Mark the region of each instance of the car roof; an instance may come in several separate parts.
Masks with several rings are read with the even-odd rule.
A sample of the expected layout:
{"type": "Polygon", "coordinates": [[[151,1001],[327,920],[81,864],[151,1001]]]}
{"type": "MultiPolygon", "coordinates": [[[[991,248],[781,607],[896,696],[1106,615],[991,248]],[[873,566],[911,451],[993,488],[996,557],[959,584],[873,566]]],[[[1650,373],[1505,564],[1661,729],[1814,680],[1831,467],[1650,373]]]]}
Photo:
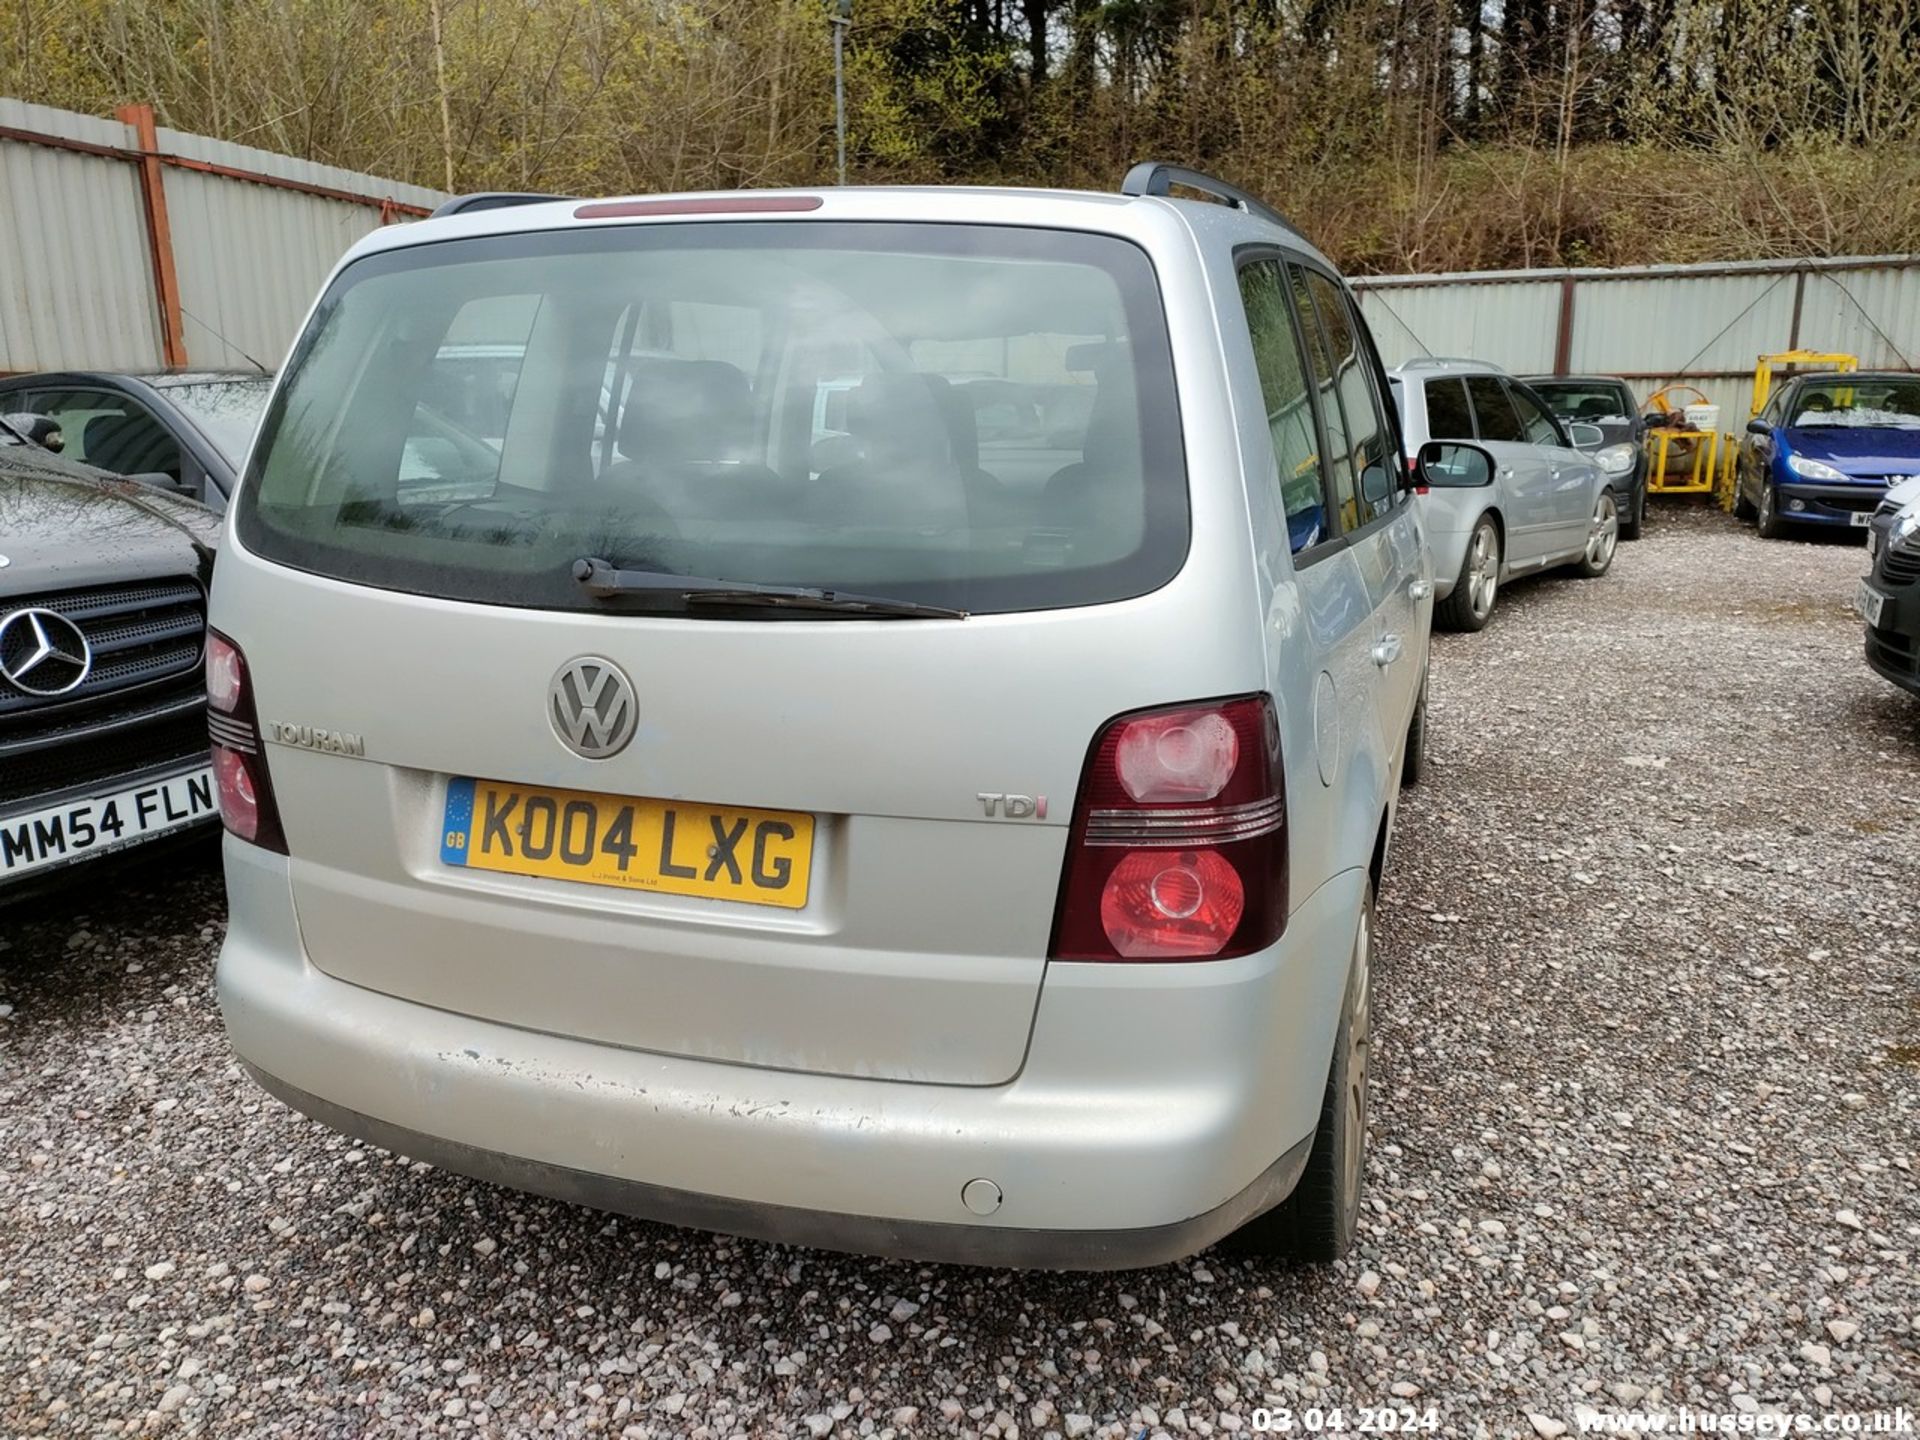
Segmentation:
{"type": "Polygon", "coordinates": [[[641,224],[732,223],[820,223],[834,220],[991,224],[1020,228],[1076,230],[1117,235],[1164,252],[1183,238],[1209,246],[1269,242],[1298,251],[1330,269],[1338,268],[1296,231],[1248,210],[1207,200],[1080,190],[949,185],[824,187],[813,189],[722,191],[546,201],[502,205],[376,229],[356,243],[341,260],[342,267],[370,254],[462,238],[641,224]]]}
{"type": "Polygon", "coordinates": [[[1803,382],[1851,381],[1909,381],[1920,379],[1920,372],[1897,370],[1862,370],[1858,371],[1821,370],[1800,373],[1789,377],[1781,384],[1791,384],[1803,382]]]}
{"type": "Polygon", "coordinates": [[[219,370],[159,370],[155,371],[66,369],[22,373],[6,377],[8,382],[29,381],[43,384],[58,383],[115,386],[130,382],[161,390],[195,384],[226,383],[237,381],[272,381],[271,373],[249,369],[219,370]]]}
{"type": "Polygon", "coordinates": [[[1420,377],[1427,378],[1451,375],[1481,374],[1513,377],[1502,367],[1491,362],[1461,357],[1443,357],[1425,356],[1408,360],[1393,369],[1392,374],[1409,378],[1420,377]]]}
{"type": "Polygon", "coordinates": [[[1605,384],[1631,388],[1622,377],[1600,373],[1582,374],[1544,374],[1517,376],[1528,385],[1560,383],[1605,384]]]}

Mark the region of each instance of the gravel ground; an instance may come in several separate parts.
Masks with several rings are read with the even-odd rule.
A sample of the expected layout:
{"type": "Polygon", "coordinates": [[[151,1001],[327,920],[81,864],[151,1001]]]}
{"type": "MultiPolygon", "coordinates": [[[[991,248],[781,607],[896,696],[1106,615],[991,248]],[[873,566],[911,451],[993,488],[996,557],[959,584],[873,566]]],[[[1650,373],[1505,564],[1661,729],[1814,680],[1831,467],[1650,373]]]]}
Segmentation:
{"type": "Polygon", "coordinates": [[[216,872],[0,920],[0,1434],[289,1434],[450,1433],[1175,1435],[1252,1428],[1254,1407],[1406,1405],[1452,1435],[1557,1435],[1584,1407],[1861,1413],[1920,1404],[1920,1204],[1912,1174],[1920,1125],[1920,992],[1910,880],[1920,802],[1920,707],[1867,672],[1845,603],[1863,560],[1856,544],[1764,543],[1717,517],[1661,515],[1602,582],[1542,581],[1509,591],[1488,633],[1437,642],[1429,781],[1409,797],[1381,913],[1373,1154],[1361,1241],[1346,1264],[1303,1273],[1215,1254],[1155,1272],[1086,1277],[994,1273],[868,1261],[669,1230],[512,1194],[351,1146],[256,1092],[229,1061],[210,990],[223,906],[216,872]]]}

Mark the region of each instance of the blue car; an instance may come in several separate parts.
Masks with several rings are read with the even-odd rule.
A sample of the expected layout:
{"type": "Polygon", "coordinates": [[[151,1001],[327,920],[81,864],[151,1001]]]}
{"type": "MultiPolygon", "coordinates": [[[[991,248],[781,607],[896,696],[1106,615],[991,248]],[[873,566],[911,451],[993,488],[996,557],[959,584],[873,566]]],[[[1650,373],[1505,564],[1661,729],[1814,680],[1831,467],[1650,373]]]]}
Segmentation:
{"type": "Polygon", "coordinates": [[[1738,455],[1735,500],[1736,517],[1754,520],[1762,537],[1779,537],[1793,524],[1865,529],[1890,484],[1920,474],[1920,376],[1904,372],[1826,373],[1800,375],[1782,384],[1758,417],[1750,421],[1738,455]]]}

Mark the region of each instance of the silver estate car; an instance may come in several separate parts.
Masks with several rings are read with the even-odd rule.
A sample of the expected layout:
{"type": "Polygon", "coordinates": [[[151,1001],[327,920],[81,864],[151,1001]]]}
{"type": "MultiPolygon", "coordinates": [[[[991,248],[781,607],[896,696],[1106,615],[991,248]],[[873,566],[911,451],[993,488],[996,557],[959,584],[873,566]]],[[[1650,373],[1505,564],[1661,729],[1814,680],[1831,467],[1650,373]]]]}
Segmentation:
{"type": "MultiPolygon", "coordinates": [[[[441,1167],[609,1209],[782,1242],[962,1262],[1092,1268],[1162,1263],[1237,1232],[1263,1253],[1332,1258],[1353,1233],[1366,1137],[1371,913],[1404,772],[1418,768],[1431,584],[1381,364],[1339,274],[1276,215],[1221,185],[1221,203],[1165,195],[1206,178],[1146,165],[1117,194],[871,188],[464,207],[360,240],[331,276],[279,381],[237,498],[212,602],[211,692],[231,909],[217,985],[233,1047],[265,1088],[327,1125],[441,1167]],[[467,355],[494,355],[479,391],[467,355]]],[[[1482,450],[1434,446],[1428,470],[1492,470],[1482,450]]]]}
{"type": "Polygon", "coordinates": [[[1430,439],[1476,440],[1495,460],[1490,480],[1474,466],[1426,482],[1419,503],[1432,549],[1437,624],[1469,633],[1483,628],[1492,614],[1499,588],[1512,577],[1563,565],[1587,579],[1604,575],[1612,563],[1621,530],[1617,481],[1588,453],[1604,445],[1604,432],[1594,425],[1563,425],[1528,387],[1486,362],[1431,358],[1408,361],[1391,372],[1391,383],[1408,449],[1415,452],[1430,439]]]}

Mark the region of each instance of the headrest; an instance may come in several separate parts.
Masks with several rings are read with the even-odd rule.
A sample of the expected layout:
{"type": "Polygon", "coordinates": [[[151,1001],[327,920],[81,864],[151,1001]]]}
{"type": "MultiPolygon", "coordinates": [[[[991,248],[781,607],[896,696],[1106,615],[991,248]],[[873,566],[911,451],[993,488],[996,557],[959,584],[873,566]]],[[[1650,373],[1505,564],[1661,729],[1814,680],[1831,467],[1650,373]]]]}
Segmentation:
{"type": "Polygon", "coordinates": [[[954,462],[965,470],[972,471],[979,467],[978,423],[973,401],[967,390],[952,384],[943,375],[927,374],[921,377],[927,385],[946,428],[954,462]]]}
{"type": "Polygon", "coordinates": [[[637,357],[629,366],[630,383],[620,421],[619,448],[628,459],[644,464],[736,461],[749,458],[752,435],[752,394],[745,373],[726,362],[637,357]]]}
{"type": "Polygon", "coordinates": [[[937,466],[950,462],[953,448],[943,405],[936,397],[927,377],[918,373],[870,373],[848,394],[847,428],[860,442],[867,462],[904,463],[937,466]]]}

